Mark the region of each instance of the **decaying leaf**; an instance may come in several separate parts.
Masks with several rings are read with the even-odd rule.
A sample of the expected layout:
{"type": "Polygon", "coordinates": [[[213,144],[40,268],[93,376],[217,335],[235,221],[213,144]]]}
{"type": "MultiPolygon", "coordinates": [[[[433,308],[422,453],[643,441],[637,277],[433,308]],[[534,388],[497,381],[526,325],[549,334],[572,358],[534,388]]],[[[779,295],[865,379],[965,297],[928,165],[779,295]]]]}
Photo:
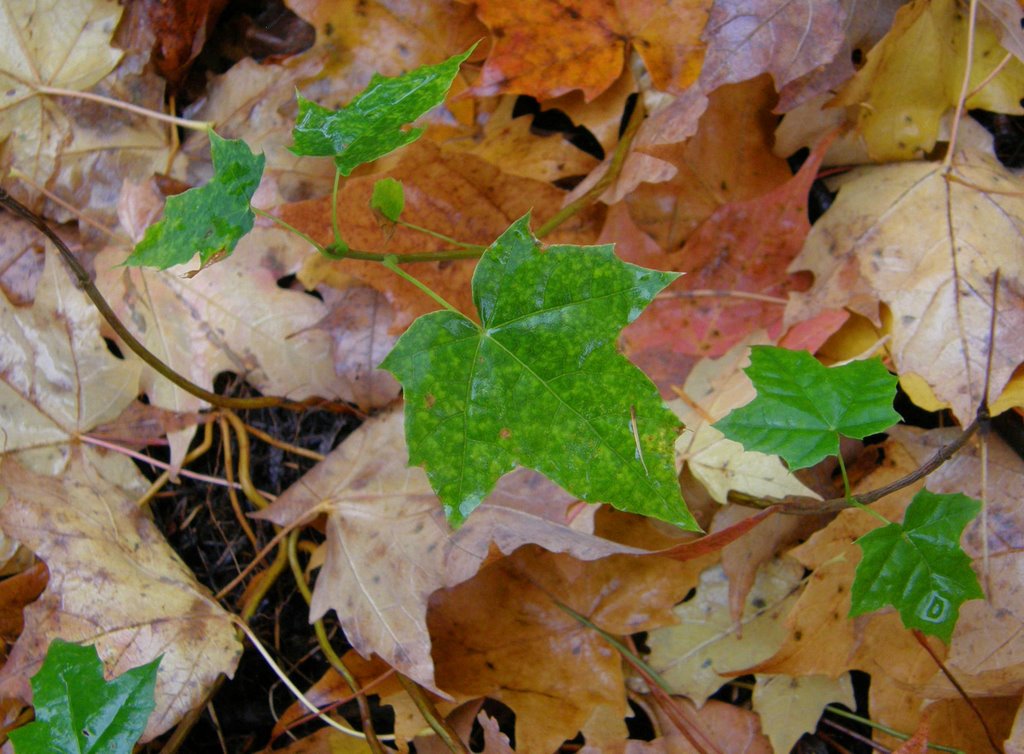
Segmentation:
{"type": "Polygon", "coordinates": [[[530,542],[589,561],[617,553],[645,554],[642,550],[617,545],[571,526],[565,519],[566,508],[574,499],[533,473],[520,471],[500,482],[495,492],[455,534],[449,533],[441,507],[422,469],[409,466],[401,411],[394,411],[366,422],[337,449],[260,515],[283,526],[296,521],[323,504],[327,520],[327,556],[313,592],[311,620],[335,609],[351,644],[365,656],[375,653],[400,671],[434,690],[451,691],[435,680],[430,638],[426,629],[427,602],[433,591],[469,580],[486,561],[492,541],[504,554],[530,542]]]}
{"type": "Polygon", "coordinates": [[[53,175],[60,154],[71,137],[72,124],[56,99],[38,92],[43,86],[80,91],[87,90],[109,74],[121,58],[122,52],[111,46],[111,38],[123,10],[115,0],[88,0],[57,5],[45,4],[41,7],[35,0],[5,0],[0,9],[4,21],[0,26],[0,141],[3,145],[2,157],[6,165],[27,175],[35,185],[45,185],[53,175]]]}
{"type": "MultiPolygon", "coordinates": [[[[180,267],[162,271],[118,267],[124,260],[125,250],[112,246],[96,257],[97,284],[122,319],[147,348],[175,370],[208,389],[219,372],[228,370],[243,376],[261,392],[299,400],[312,396],[339,397],[340,389],[332,363],[330,337],[325,331],[312,329],[327,313],[325,305],[312,296],[278,287],[276,280],[293,271],[283,266],[296,240],[279,229],[257,229],[242,239],[235,254],[193,278],[182,278],[180,267]]],[[[148,367],[143,372],[142,385],[153,404],[180,412],[196,411],[204,405],[201,400],[173,385],[148,367]]],[[[172,463],[182,458],[192,432],[172,436],[172,463]]]]}
{"type": "Polygon", "coordinates": [[[96,470],[92,450],[74,449],[60,478],[38,476],[10,458],[0,463],[0,476],[7,500],[0,509],[0,528],[29,547],[46,563],[51,577],[43,596],[25,609],[25,628],[0,673],[0,694],[30,700],[28,680],[42,661],[51,637],[93,644],[115,674],[163,656],[157,679],[157,708],[149,720],[142,740],[150,740],[175,725],[186,712],[201,701],[218,674],[232,674],[242,651],[229,616],[196,581],[134,499],[145,487],[138,470],[123,456],[106,457],[104,477],[96,470]]]}
{"type": "Polygon", "coordinates": [[[114,420],[135,398],[139,390],[140,368],[138,363],[117,359],[107,348],[100,334],[99,315],[84,293],[77,289],[52,246],[47,252],[47,261],[32,308],[15,307],[0,295],[0,413],[4,418],[0,433],[0,452],[35,451],[35,457],[50,468],[50,474],[59,472],[68,442],[99,424],[114,420]]]}
{"type": "Polygon", "coordinates": [[[903,377],[916,374],[931,388],[912,392],[914,399],[931,410],[947,404],[964,425],[973,418],[981,396],[991,348],[991,408],[997,414],[1017,401],[997,399],[1022,359],[1017,337],[1024,324],[1020,282],[1024,277],[1024,261],[1016,251],[1024,234],[1024,182],[989,156],[973,151],[959,153],[953,173],[947,179],[938,163],[917,162],[868,168],[852,172],[832,207],[812,229],[804,248],[789,269],[812,271],[816,281],[808,292],[793,294],[786,315],[787,324],[809,318],[825,309],[847,307],[881,326],[883,317],[892,326],[890,351],[896,371],[903,377]],[[989,341],[994,273],[1001,270],[994,338],[989,341]],[[881,302],[891,314],[878,311],[881,302]]]}

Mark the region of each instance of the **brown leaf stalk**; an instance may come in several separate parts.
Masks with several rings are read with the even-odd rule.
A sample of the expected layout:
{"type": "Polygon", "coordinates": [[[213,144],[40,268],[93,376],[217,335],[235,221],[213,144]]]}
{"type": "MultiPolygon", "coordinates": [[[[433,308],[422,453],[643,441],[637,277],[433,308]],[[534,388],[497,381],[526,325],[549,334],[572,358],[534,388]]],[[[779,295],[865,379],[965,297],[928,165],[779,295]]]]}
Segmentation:
{"type": "Polygon", "coordinates": [[[274,396],[264,396],[253,398],[242,398],[222,396],[195,384],[177,372],[147,349],[127,328],[121,321],[92,281],[88,273],[56,232],[52,230],[44,219],[12,197],[6,190],[0,188],[0,206],[32,224],[53,243],[73,275],[78,286],[89,298],[111,328],[130,350],[162,376],[181,389],[214,406],[238,410],[272,407],[280,407],[298,410],[304,410],[311,407],[319,407],[342,412],[354,412],[352,408],[345,404],[314,399],[298,402],[274,396]]]}

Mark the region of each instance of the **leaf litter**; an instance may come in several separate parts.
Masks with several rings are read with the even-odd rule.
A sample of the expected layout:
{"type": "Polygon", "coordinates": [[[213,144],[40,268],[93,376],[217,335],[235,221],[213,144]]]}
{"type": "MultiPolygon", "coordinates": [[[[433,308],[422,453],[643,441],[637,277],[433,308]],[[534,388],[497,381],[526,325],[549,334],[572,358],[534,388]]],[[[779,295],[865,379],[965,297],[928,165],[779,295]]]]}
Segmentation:
{"type": "MultiPolygon", "coordinates": [[[[996,161],[988,141],[963,143],[947,171],[931,152],[959,90],[963,52],[958,36],[918,45],[913,24],[927,17],[965,34],[950,2],[918,0],[897,13],[877,2],[869,30],[859,3],[667,3],[655,14],[640,2],[597,3],[575,14],[538,0],[525,15],[528,37],[490,6],[431,2],[417,9],[295,0],[291,9],[314,25],[315,47],[283,59],[239,62],[217,76],[188,112],[267,155],[267,173],[251,201],[325,243],[331,242],[331,173],[288,153],[296,86],[320,108],[344,108],[375,73],[396,77],[421,64],[436,64],[488,37],[456,75],[452,98],[424,119],[421,141],[354,172],[339,191],[343,231],[351,246],[389,253],[437,252],[448,244],[401,226],[382,230],[369,205],[380,178],[401,180],[407,203],[399,219],[484,247],[532,207],[535,229],[591,186],[611,163],[624,86],[636,86],[648,112],[613,188],[544,241],[580,246],[619,241],[622,257],[655,269],[689,271],[679,285],[700,294],[685,330],[665,313],[677,300],[658,300],[622,339],[688,421],[678,452],[707,498],[693,512],[707,531],[720,533],[751,519],[732,496],[836,496],[829,473],[793,479],[776,455],[754,465],[749,448],[710,457],[712,422],[753,395],[736,375],[747,342],[798,343],[852,356],[877,339],[910,401],[966,425],[989,383],[992,411],[1020,419],[1019,348],[1019,176],[996,161]],[[809,146],[844,121],[873,162],[831,181],[839,196],[807,232],[803,212],[820,151],[794,179],[770,149],[773,109],[803,123],[809,146]],[[601,167],[517,117],[521,93],[593,126],[608,156],[601,167]],[[769,264],[750,269],[773,222],[784,236],[769,264]],[[838,90],[830,121],[816,117],[813,95],[838,90]],[[551,182],[590,172],[573,195],[551,182]],[[922,127],[901,147],[908,106],[922,127]],[[786,299],[748,306],[737,292],[786,299]],[[884,60],[911,59],[896,82],[884,60]],[[844,63],[855,49],[867,55],[859,72],[844,63]]],[[[398,409],[372,417],[260,516],[283,526],[323,509],[309,529],[312,611],[351,646],[466,707],[438,706],[465,736],[475,729],[490,751],[552,751],[581,732],[585,751],[690,751],[683,717],[727,751],[781,751],[815,725],[825,704],[851,704],[849,671],[865,675],[872,720],[972,752],[983,734],[976,717],[892,611],[848,619],[861,537],[878,522],[859,510],[824,519],[758,518],[741,535],[674,561],[648,553],[692,547],[687,535],[586,505],[527,471],[509,475],[456,532],[451,532],[422,469],[409,468],[398,409]],[[699,649],[667,652],[716,671],[698,692],[693,673],[681,673],[673,707],[663,707],[598,631],[569,616],[563,604],[615,637],[651,631],[640,653],[656,665],[663,653],[659,631],[699,638],[671,623],[699,612],[711,623],[716,639],[699,649]],[[769,610],[760,583],[773,568],[792,574],[784,601],[769,610]],[[751,708],[723,704],[735,674],[756,673],[751,708]],[[748,658],[713,649],[723,642],[757,643],[771,637],[773,645],[748,658]],[[641,717],[653,725],[650,742],[626,739],[641,717]],[[757,633],[744,623],[751,605],[766,623],[757,633]]],[[[106,142],[93,107],[40,93],[42,85],[163,99],[140,72],[148,52],[114,47],[117,7],[102,3],[68,3],[62,28],[82,31],[64,59],[49,54],[51,16],[22,24],[32,3],[10,0],[3,7],[21,41],[3,46],[0,74],[18,96],[0,107],[3,140],[4,188],[36,197],[38,185],[115,233],[100,242],[83,218],[80,242],[121,318],[171,365],[205,387],[221,387],[227,370],[266,394],[344,400],[369,413],[389,405],[398,387],[376,366],[397,336],[435,304],[376,264],[319,259],[261,220],[233,254],[195,276],[118,267],[153,215],[151,204],[117,207],[120,183],[166,171],[187,186],[210,180],[209,137],[196,133],[171,161],[165,132],[145,119],[125,120],[106,142]]],[[[162,418],[176,466],[188,452],[198,402],[134,360],[110,355],[98,319],[48,251],[20,233],[5,233],[3,264],[3,492],[0,527],[47,563],[49,580],[0,672],[4,691],[27,700],[27,678],[54,636],[95,644],[110,673],[166,655],[146,738],[172,727],[238,659],[226,613],[171,552],[135,501],[144,492],[143,476],[111,451],[85,447],[99,425],[116,425],[139,396],[180,416],[162,418]],[[183,604],[144,595],[169,588],[183,604]]],[[[1013,449],[991,433],[985,457],[971,445],[927,480],[930,493],[985,498],[986,510],[961,537],[987,598],[965,602],[948,646],[932,645],[981,708],[1006,751],[1021,751],[1020,523],[1012,497],[1023,471],[1013,449]]],[[[986,2],[979,17],[975,84],[1009,51],[1007,67],[969,103],[1013,115],[1020,35],[1016,5],[986,2]]],[[[844,445],[856,492],[909,473],[952,437],[950,430],[898,428],[862,452],[844,445]]],[[[417,264],[415,272],[464,312],[471,312],[472,261],[417,264]]],[[[396,713],[397,746],[435,746],[413,704],[394,686],[382,698],[396,713]]],[[[254,469],[261,487],[299,475],[275,448],[254,469]]],[[[207,495],[203,487],[182,487],[179,530],[207,495]]],[[[873,505],[898,522],[917,487],[873,505]]],[[[51,199],[43,210],[60,222],[75,214],[51,199]]],[[[317,453],[330,452],[337,438],[316,436],[317,453]]],[[[226,562],[243,549],[221,544],[226,562]]],[[[284,441],[309,445],[297,430],[284,441]]],[[[256,521],[260,543],[273,535],[256,521]]],[[[874,732],[891,749],[899,740],[874,732]]]]}

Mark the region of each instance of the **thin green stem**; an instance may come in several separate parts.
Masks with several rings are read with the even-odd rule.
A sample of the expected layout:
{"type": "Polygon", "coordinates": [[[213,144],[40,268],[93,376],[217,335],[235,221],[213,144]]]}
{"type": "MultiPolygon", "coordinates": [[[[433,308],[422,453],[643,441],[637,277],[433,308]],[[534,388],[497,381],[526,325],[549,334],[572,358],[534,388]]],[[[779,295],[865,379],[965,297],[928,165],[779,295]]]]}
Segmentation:
{"type": "MultiPolygon", "coordinates": [[[[833,705],[827,705],[824,710],[837,716],[852,720],[868,726],[901,740],[908,740],[911,736],[907,734],[838,707],[833,705]]],[[[938,751],[947,752],[950,754],[966,754],[963,750],[929,742],[926,747],[938,751]]]]}
{"type": "Polygon", "coordinates": [[[867,512],[883,523],[884,526],[893,523],[877,511],[853,497],[845,464],[841,450],[837,454],[838,462],[844,485],[844,495],[848,504],[859,509],[867,512]]]}
{"type": "Polygon", "coordinates": [[[341,235],[338,214],[338,196],[341,174],[340,169],[336,168],[332,190],[331,215],[334,238],[334,242],[333,246],[347,251],[348,248],[341,235]]]}
{"type": "Polygon", "coordinates": [[[319,252],[326,255],[326,249],[313,238],[280,218],[264,210],[254,207],[252,207],[254,213],[259,216],[270,220],[288,231],[301,238],[311,245],[319,252]]]}
{"type": "Polygon", "coordinates": [[[631,145],[645,116],[642,98],[638,97],[633,111],[606,171],[587,192],[563,208],[537,230],[536,234],[537,238],[543,238],[555,230],[563,223],[586,207],[598,200],[608,187],[612,185],[621,173],[631,145]]]}
{"type": "Polygon", "coordinates": [[[396,256],[391,255],[384,258],[381,263],[387,268],[407,281],[415,286],[443,307],[448,310],[461,316],[465,316],[457,309],[429,287],[399,267],[396,256]]]}
{"type": "Polygon", "coordinates": [[[418,684],[401,673],[397,673],[397,677],[405,690],[410,696],[427,723],[435,732],[447,748],[454,754],[469,754],[470,751],[436,708],[432,701],[418,684]]]}
{"type": "Polygon", "coordinates": [[[326,256],[333,259],[356,259],[383,263],[389,258],[400,264],[410,264],[424,262],[461,260],[466,259],[479,259],[483,251],[463,249],[443,250],[435,252],[400,254],[393,254],[370,252],[353,249],[337,250],[329,246],[325,251],[326,256]]]}
{"type": "Polygon", "coordinates": [[[414,231],[430,236],[459,247],[476,251],[481,254],[485,251],[487,247],[475,244],[461,242],[447,235],[399,219],[394,222],[399,225],[414,231]]]}

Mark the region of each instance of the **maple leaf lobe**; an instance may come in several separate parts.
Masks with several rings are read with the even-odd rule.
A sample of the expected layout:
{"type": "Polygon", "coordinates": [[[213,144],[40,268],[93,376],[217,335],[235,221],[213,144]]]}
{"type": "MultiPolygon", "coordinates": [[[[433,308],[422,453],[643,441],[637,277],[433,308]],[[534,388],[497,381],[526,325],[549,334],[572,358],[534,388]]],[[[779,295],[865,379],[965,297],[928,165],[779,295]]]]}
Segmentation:
{"type": "Polygon", "coordinates": [[[534,468],[584,500],[607,503],[691,529],[698,528],[682,501],[674,468],[673,449],[678,420],[663,404],[652,382],[616,350],[616,336],[678,274],[654,271],[624,263],[613,255],[612,247],[551,246],[544,252],[530,231],[528,215],[515,222],[486,252],[473,275],[473,297],[482,322],[478,325],[454,310],[434,312],[417,320],[381,365],[402,382],[406,395],[406,427],[411,463],[423,465],[452,525],[458,525],[482,502],[499,478],[517,466],[534,468]],[[636,414],[638,431],[635,437],[630,419],[636,414]]]}

